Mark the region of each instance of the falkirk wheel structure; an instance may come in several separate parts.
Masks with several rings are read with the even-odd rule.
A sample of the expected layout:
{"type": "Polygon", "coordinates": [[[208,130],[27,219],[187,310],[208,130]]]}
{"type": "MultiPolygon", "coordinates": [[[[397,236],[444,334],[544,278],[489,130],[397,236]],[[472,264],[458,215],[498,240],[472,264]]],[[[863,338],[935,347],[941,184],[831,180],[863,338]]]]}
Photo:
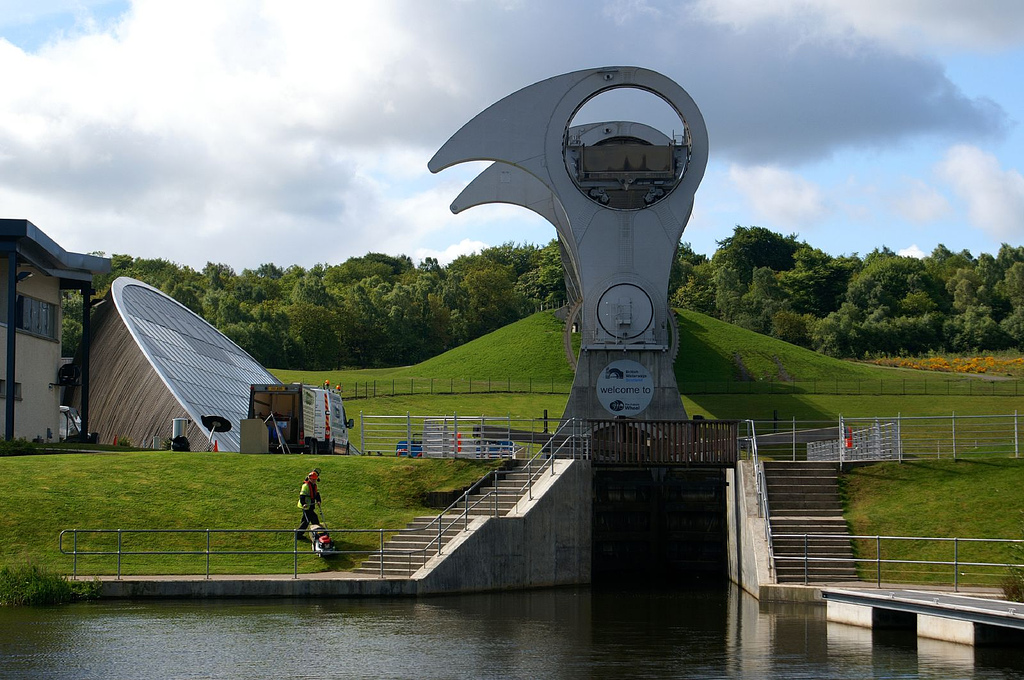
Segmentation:
{"type": "Polygon", "coordinates": [[[435,173],[464,161],[493,161],[451,204],[454,213],[485,203],[506,203],[526,207],[550,221],[558,235],[571,309],[567,332],[576,320],[581,336],[581,348],[565,417],[592,419],[622,417],[646,420],[686,419],[673,371],[679,335],[668,302],[669,275],[679,241],[693,208],[694,195],[704,173],[708,156],[707,132],[700,110],[683,88],[660,73],[636,67],[611,67],[578,71],[550,78],[515,92],[485,109],[454,134],[431,159],[428,168],[435,173]],[[639,122],[617,121],[572,125],[574,116],[587,102],[608,90],[630,88],[651,93],[666,102],[680,118],[682,134],[672,137],[639,122]]]}

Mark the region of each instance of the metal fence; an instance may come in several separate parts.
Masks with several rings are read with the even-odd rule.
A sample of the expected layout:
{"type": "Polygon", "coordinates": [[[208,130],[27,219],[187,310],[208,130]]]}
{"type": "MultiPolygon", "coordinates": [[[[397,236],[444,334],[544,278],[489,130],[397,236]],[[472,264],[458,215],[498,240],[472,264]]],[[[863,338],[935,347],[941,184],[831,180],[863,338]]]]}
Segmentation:
{"type": "MultiPolygon", "coordinates": [[[[683,381],[679,383],[679,392],[684,395],[787,395],[792,394],[894,396],[1024,396],[1022,380],[984,380],[962,377],[941,379],[884,379],[783,381],[769,380],[713,380],[683,381]]],[[[499,377],[466,379],[444,378],[398,378],[343,382],[333,385],[346,400],[364,399],[384,396],[507,393],[538,394],[570,394],[572,380],[526,377],[499,377]]]]}
{"type": "Polygon", "coordinates": [[[1007,415],[959,415],[916,417],[895,416],[864,418],[841,418],[827,421],[746,421],[739,445],[748,451],[751,447],[751,437],[755,437],[759,456],[780,460],[810,460],[843,462],[926,459],[953,459],[983,455],[1013,457],[1021,457],[1020,416],[1015,412],[1007,415]]]}
{"type": "MultiPolygon", "coordinates": [[[[200,572],[209,580],[211,573],[211,562],[215,557],[228,564],[231,558],[247,556],[293,556],[293,578],[298,578],[300,558],[321,557],[312,551],[307,540],[299,538],[299,532],[292,530],[232,529],[220,530],[141,530],[67,529],[59,534],[59,551],[73,558],[72,575],[77,579],[80,558],[109,558],[116,561],[116,578],[121,580],[125,563],[131,558],[133,564],[144,562],[145,558],[163,556],[179,556],[186,565],[189,557],[200,558],[205,564],[200,572]],[[241,550],[222,547],[217,543],[225,537],[242,538],[256,545],[263,543],[264,547],[241,550]],[[185,538],[174,541],[179,547],[175,549],[146,546],[157,537],[165,538],[174,535],[185,538]],[[280,541],[260,541],[261,537],[281,537],[280,541]]],[[[351,558],[378,556],[397,556],[411,565],[422,566],[430,556],[442,552],[436,541],[422,549],[389,549],[385,547],[387,540],[395,535],[410,532],[410,529],[380,529],[332,529],[328,532],[339,542],[358,543],[361,536],[372,536],[379,544],[377,548],[349,549],[332,551],[331,556],[347,556],[351,558]]],[[[435,520],[440,533],[456,525],[462,520],[449,518],[444,524],[440,516],[435,520]]],[[[497,492],[487,494],[484,500],[466,507],[466,512],[497,498],[497,492]]]]}
{"type": "Polygon", "coordinates": [[[557,419],[531,419],[504,417],[447,415],[439,416],[422,416],[407,414],[403,416],[378,416],[359,414],[359,451],[371,455],[394,455],[416,457],[482,458],[528,458],[538,451],[569,421],[557,419]]]}
{"type": "Polygon", "coordinates": [[[678,384],[680,393],[686,395],[746,394],[757,395],[771,394],[778,395],[801,394],[828,395],[903,396],[1024,396],[1024,382],[1016,380],[991,379],[981,380],[977,378],[962,377],[941,379],[927,378],[873,379],[848,380],[826,379],[799,381],[754,380],[748,381],[683,381],[678,384]]]}
{"type": "Polygon", "coordinates": [[[344,383],[338,383],[333,387],[347,400],[362,399],[389,396],[416,395],[473,394],[498,393],[553,394],[570,394],[572,381],[528,377],[526,378],[497,378],[467,379],[441,378],[406,378],[382,379],[344,383]]]}
{"type": "MultiPolygon", "coordinates": [[[[161,556],[198,557],[206,562],[203,572],[208,579],[211,573],[211,557],[228,557],[288,555],[293,556],[293,573],[297,578],[299,558],[303,556],[316,556],[307,540],[300,538],[301,532],[294,530],[248,529],[67,529],[60,532],[57,543],[60,552],[73,558],[72,576],[78,577],[79,557],[116,558],[116,578],[121,579],[125,559],[161,556]],[[223,542],[240,539],[250,545],[244,549],[224,547],[223,542]]],[[[384,535],[385,530],[330,531],[333,534],[370,533],[384,535]]],[[[339,554],[366,554],[371,551],[339,551],[339,554]]]]}
{"type": "Polygon", "coordinates": [[[951,585],[956,592],[962,586],[1000,586],[1011,568],[1024,568],[1021,562],[1024,540],[1012,539],[952,538],[894,536],[870,536],[838,534],[775,534],[774,539],[799,539],[803,541],[803,555],[772,555],[773,563],[794,563],[804,565],[804,584],[814,581],[809,577],[811,566],[853,562],[862,581],[872,580],[879,586],[884,583],[951,585]],[[855,557],[825,557],[811,554],[814,548],[836,540],[851,541],[855,557]]]}

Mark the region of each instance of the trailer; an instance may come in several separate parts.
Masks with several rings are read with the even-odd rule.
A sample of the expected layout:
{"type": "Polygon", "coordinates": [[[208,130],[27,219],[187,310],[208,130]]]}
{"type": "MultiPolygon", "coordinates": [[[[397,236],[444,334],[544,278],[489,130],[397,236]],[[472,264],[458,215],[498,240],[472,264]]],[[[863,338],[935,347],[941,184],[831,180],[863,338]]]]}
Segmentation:
{"type": "Polygon", "coordinates": [[[349,430],[355,423],[346,417],[343,400],[340,394],[332,390],[312,387],[298,383],[286,384],[251,384],[248,412],[248,417],[263,420],[269,430],[270,451],[285,453],[315,453],[320,454],[349,453],[349,430]]]}

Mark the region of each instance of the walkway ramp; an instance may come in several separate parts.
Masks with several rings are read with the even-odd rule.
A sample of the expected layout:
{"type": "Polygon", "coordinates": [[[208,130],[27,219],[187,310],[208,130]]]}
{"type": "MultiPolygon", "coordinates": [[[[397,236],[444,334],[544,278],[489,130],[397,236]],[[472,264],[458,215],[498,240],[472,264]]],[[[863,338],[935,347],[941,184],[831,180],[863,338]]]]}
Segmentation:
{"type": "Polygon", "coordinates": [[[1002,600],[915,590],[822,589],[822,596],[827,604],[827,621],[870,628],[906,629],[915,630],[918,636],[969,645],[1008,644],[1020,645],[1024,640],[1024,604],[1002,600]]]}

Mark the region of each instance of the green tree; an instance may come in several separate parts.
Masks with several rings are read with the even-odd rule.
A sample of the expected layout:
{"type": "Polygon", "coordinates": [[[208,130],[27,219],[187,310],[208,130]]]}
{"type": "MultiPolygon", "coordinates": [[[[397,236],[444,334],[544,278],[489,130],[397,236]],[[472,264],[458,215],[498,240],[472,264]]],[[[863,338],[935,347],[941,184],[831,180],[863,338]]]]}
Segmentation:
{"type": "Polygon", "coordinates": [[[975,305],[967,308],[961,313],[947,319],[943,326],[943,332],[949,349],[955,352],[966,353],[1003,349],[1009,346],[1011,339],[995,320],[991,317],[991,309],[983,305],[975,305]]]}
{"type": "Polygon", "coordinates": [[[341,346],[340,320],[336,312],[325,307],[300,301],[291,303],[286,311],[288,322],[288,334],[294,345],[298,366],[306,370],[326,370],[340,368],[342,357],[341,346]]]}
{"type": "Polygon", "coordinates": [[[835,258],[820,250],[803,244],[793,255],[793,268],[779,273],[779,283],[787,295],[791,308],[797,313],[823,317],[839,308],[852,278],[860,268],[860,260],[854,257],[835,258]]]}
{"type": "Polygon", "coordinates": [[[564,304],[566,300],[566,290],[564,273],[558,239],[553,239],[543,248],[535,251],[532,258],[533,262],[531,267],[517,277],[516,289],[523,297],[534,305],[543,304],[549,306],[564,304]]]}
{"type": "Polygon", "coordinates": [[[712,258],[719,266],[734,269],[743,285],[749,285],[752,279],[754,268],[767,267],[779,273],[793,268],[795,254],[803,245],[797,241],[795,234],[786,237],[762,227],[746,227],[736,226],[733,235],[718,242],[719,248],[712,258]]]}
{"type": "Polygon", "coordinates": [[[82,335],[82,316],[83,300],[81,292],[73,290],[61,290],[62,312],[62,334],[61,343],[62,357],[73,357],[80,347],[82,335]]]}
{"type": "Polygon", "coordinates": [[[767,267],[759,267],[754,269],[750,286],[748,290],[742,297],[740,302],[745,323],[741,325],[765,335],[771,333],[774,318],[778,313],[790,309],[785,294],[777,279],[774,271],[767,267]]]}
{"type": "Polygon", "coordinates": [[[812,330],[814,323],[814,318],[808,314],[800,314],[787,310],[781,310],[773,315],[771,322],[771,336],[789,343],[809,348],[813,346],[812,330]]]}
{"type": "Polygon", "coordinates": [[[711,261],[706,261],[696,265],[687,264],[689,271],[684,271],[682,282],[675,290],[670,299],[673,306],[691,310],[710,315],[716,315],[717,310],[716,301],[717,288],[716,284],[715,267],[711,261]]]}
{"type": "Polygon", "coordinates": [[[859,357],[863,355],[867,348],[862,327],[864,320],[864,314],[858,307],[845,301],[839,309],[817,322],[812,330],[812,340],[816,351],[835,357],[859,357]]]}
{"type": "Polygon", "coordinates": [[[714,280],[715,288],[715,306],[721,318],[731,322],[743,314],[742,298],[747,289],[738,271],[730,266],[720,265],[716,267],[714,280]]]}

